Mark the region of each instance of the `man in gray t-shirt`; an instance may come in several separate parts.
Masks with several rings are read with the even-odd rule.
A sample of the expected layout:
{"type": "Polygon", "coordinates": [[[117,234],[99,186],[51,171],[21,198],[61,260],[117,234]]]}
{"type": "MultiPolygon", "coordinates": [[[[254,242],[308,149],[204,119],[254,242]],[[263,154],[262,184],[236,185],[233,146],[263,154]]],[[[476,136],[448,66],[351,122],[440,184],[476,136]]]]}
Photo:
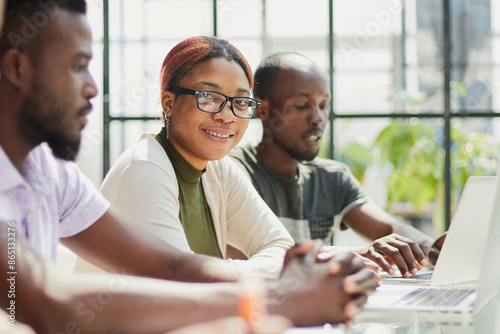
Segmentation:
{"type": "Polygon", "coordinates": [[[245,170],[252,180],[255,187],[272,210],[280,219],[297,242],[302,242],[307,240],[328,238],[327,242],[331,242],[331,232],[336,216],[339,223],[343,216],[356,207],[367,202],[368,198],[361,189],[358,181],[350,172],[346,165],[332,160],[315,158],[311,161],[307,161],[297,164],[297,179],[289,179],[275,172],[259,158],[256,147],[237,147],[231,154],[245,170]]]}
{"type": "Polygon", "coordinates": [[[262,102],[255,115],[261,119],[263,126],[263,136],[259,146],[252,148],[239,148],[230,153],[234,159],[249,175],[258,191],[271,208],[281,219],[297,242],[312,238],[331,238],[328,234],[334,224],[339,225],[341,221],[367,240],[373,241],[368,245],[354,250],[360,254],[374,261],[390,274],[395,272],[392,266],[396,265],[405,277],[415,274],[428,260],[435,263],[444,236],[434,242],[429,236],[406,224],[399,222],[369,200],[360,189],[359,185],[346,166],[334,161],[317,159],[320,141],[328,119],[330,98],[330,89],[325,73],[309,59],[297,53],[284,52],[271,55],[262,61],[255,73],[254,96],[262,102]]]}

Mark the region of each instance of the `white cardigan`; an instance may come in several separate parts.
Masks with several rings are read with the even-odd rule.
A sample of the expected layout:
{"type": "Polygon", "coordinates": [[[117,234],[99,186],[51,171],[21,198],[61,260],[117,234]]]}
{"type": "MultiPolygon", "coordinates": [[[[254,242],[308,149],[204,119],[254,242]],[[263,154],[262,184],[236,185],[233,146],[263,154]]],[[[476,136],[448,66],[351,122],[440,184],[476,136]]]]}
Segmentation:
{"type": "MultiPolygon", "coordinates": [[[[217,161],[210,161],[207,166],[207,171],[202,177],[203,187],[207,202],[210,208],[221,254],[226,258],[226,245],[228,244],[240,250],[247,256],[249,260],[228,260],[234,264],[245,269],[270,275],[277,276],[281,270],[285,253],[294,243],[288,232],[257,192],[243,172],[228,157],[217,161]]],[[[174,169],[163,148],[151,134],[143,134],[135,145],[125,151],[108,173],[101,188],[103,194],[115,208],[171,245],[181,250],[191,252],[189,245],[179,218],[180,209],[178,184],[174,169]]]]}

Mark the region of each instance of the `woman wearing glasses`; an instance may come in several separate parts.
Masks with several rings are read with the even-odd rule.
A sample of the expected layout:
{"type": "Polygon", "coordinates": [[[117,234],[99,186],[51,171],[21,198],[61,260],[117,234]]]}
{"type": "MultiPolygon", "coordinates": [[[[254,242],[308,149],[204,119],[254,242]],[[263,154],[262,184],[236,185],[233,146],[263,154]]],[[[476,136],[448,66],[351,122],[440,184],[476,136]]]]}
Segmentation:
{"type": "Polygon", "coordinates": [[[156,135],[144,134],[138,143],[124,153],[110,171],[104,181],[101,191],[123,213],[152,231],[159,237],[179,249],[222,258],[228,258],[228,249],[239,249],[249,260],[228,260],[235,264],[253,271],[276,275],[280,272],[284,254],[293,243],[292,239],[278,219],[267,206],[241,171],[225,156],[239,142],[248,126],[249,119],[254,115],[260,103],[250,97],[253,81],[251,70],[246,60],[236,48],[227,41],[211,37],[195,37],[182,41],[170,51],[163,63],[160,78],[164,128],[156,135]]]}

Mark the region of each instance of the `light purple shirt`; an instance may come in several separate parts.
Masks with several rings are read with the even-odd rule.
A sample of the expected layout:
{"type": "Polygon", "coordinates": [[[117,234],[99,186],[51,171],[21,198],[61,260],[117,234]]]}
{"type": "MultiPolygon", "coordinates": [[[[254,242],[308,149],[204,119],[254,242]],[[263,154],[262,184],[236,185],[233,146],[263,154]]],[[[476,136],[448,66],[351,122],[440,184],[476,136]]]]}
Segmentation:
{"type": "Polygon", "coordinates": [[[55,261],[59,238],[70,237],[86,229],[99,219],[109,209],[109,203],[98,191],[93,184],[78,168],[75,163],[63,161],[54,157],[50,148],[45,144],[41,144],[32,150],[23,165],[21,173],[17,170],[0,145],[0,221],[9,222],[14,222],[18,231],[26,236],[34,250],[47,260],[55,261]]]}

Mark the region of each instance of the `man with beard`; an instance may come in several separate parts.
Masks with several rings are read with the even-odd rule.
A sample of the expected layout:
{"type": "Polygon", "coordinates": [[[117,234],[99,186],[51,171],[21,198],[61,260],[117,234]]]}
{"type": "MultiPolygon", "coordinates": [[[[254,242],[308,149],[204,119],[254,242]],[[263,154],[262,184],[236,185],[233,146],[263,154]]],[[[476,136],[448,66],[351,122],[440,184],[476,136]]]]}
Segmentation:
{"type": "MultiPolygon", "coordinates": [[[[72,161],[78,150],[81,133],[91,108],[90,101],[98,92],[88,67],[92,54],[91,30],[85,15],[86,5],[85,0],[7,0],[4,33],[0,41],[0,226],[0,290],[6,294],[0,298],[3,318],[9,329],[21,330],[18,321],[26,322],[39,333],[58,332],[136,332],[161,333],[187,324],[236,315],[241,286],[234,283],[212,284],[191,284],[109,274],[64,276],[45,260],[54,260],[59,239],[81,256],[109,271],[148,277],[194,282],[236,281],[243,272],[218,259],[178,251],[150,233],[139,229],[115,212],[72,161]]],[[[353,253],[346,253],[329,261],[318,264],[310,243],[292,248],[287,254],[285,267],[279,280],[267,281],[268,294],[261,297],[271,313],[288,317],[297,325],[310,325],[347,320],[358,311],[375,285],[374,276],[353,253]]]]}
{"type": "Polygon", "coordinates": [[[392,266],[396,265],[406,278],[415,273],[429,260],[435,264],[444,237],[439,238],[434,244],[432,239],[415,228],[399,222],[369,200],[360,187],[359,183],[344,164],[331,160],[317,158],[320,142],[329,114],[330,93],[328,81],[323,71],[309,59],[297,53],[285,52],[270,55],[261,62],[254,75],[255,84],[254,97],[262,101],[256,115],[263,123],[263,136],[259,145],[235,148],[230,154],[249,176],[259,193],[286,227],[297,243],[312,239],[330,239],[334,230],[334,221],[342,222],[373,243],[353,250],[374,261],[389,274],[395,274],[392,266]]]}

